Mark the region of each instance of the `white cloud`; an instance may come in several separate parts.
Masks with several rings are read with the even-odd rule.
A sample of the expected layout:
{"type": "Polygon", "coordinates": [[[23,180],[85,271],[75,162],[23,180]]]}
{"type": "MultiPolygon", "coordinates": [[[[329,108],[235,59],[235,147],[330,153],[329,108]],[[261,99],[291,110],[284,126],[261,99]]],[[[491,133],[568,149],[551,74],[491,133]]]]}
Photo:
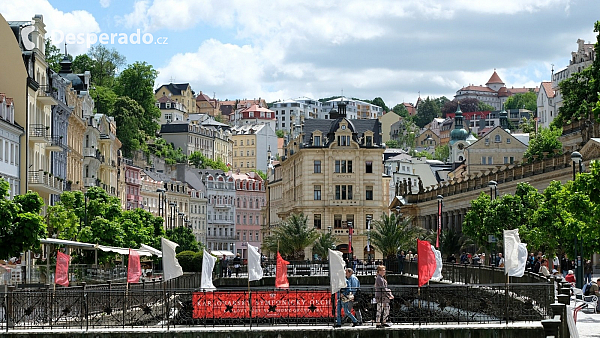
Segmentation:
{"type": "MultiPolygon", "coordinates": [[[[46,0],[31,0],[26,2],[22,1],[4,1],[2,7],[2,14],[7,21],[27,21],[32,19],[34,15],[42,13],[47,32],[47,37],[56,37],[53,41],[56,46],[64,50],[64,42],[57,41],[60,37],[69,33],[76,34],[83,34],[100,32],[100,27],[92,14],[86,11],[80,10],[76,10],[69,12],[64,12],[55,8],[46,0]]],[[[73,45],[68,45],[68,53],[75,55],[85,53],[87,49],[86,44],[75,44],[73,45]]]]}
{"type": "Polygon", "coordinates": [[[101,7],[106,8],[108,8],[110,5],[111,0],[99,0],[101,7]]]}

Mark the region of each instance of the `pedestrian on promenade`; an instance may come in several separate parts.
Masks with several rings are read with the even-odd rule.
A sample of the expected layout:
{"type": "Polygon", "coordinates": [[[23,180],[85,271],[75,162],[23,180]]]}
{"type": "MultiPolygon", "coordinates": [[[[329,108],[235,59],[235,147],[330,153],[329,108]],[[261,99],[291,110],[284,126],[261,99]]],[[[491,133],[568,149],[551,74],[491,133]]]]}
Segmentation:
{"type": "Polygon", "coordinates": [[[226,255],[224,255],[222,256],[221,265],[221,277],[226,277],[228,276],[229,266],[229,260],[226,255]]]}
{"type": "Polygon", "coordinates": [[[353,323],[353,326],[357,326],[361,325],[355,316],[351,312],[351,303],[354,299],[354,293],[351,292],[350,284],[348,279],[349,271],[353,270],[350,268],[346,268],[346,288],[341,289],[338,293],[338,297],[336,309],[336,324],[333,326],[336,328],[342,326],[342,320],[343,320],[341,312],[343,308],[344,317],[349,317],[353,323]]]}
{"type": "Polygon", "coordinates": [[[233,259],[233,263],[235,270],[236,277],[239,277],[239,273],[241,266],[241,262],[242,264],[240,253],[237,253],[236,257],[233,259]]]}
{"type": "Polygon", "coordinates": [[[349,311],[355,310],[355,316],[359,323],[355,326],[361,326],[363,321],[361,311],[358,307],[354,310],[354,305],[358,298],[360,290],[360,282],[354,274],[353,269],[346,269],[346,275],[348,290],[353,296],[351,300],[348,303],[348,307],[349,311]]]}
{"type": "Polygon", "coordinates": [[[585,264],[584,265],[584,284],[590,283],[592,279],[592,276],[593,268],[591,260],[587,260],[585,264]]]}
{"type": "Polygon", "coordinates": [[[572,286],[574,286],[576,281],[576,279],[574,275],[573,270],[568,270],[568,272],[566,276],[565,277],[565,281],[569,282],[572,286]]]}
{"type": "Polygon", "coordinates": [[[387,287],[388,285],[387,281],[384,277],[386,272],[386,267],[380,264],[377,268],[377,272],[375,284],[375,296],[377,304],[377,309],[376,318],[377,328],[381,328],[390,327],[391,325],[387,323],[389,315],[390,306],[390,302],[394,297],[392,294],[391,290],[387,287]]]}
{"type": "Polygon", "coordinates": [[[405,255],[403,250],[402,250],[398,252],[397,256],[398,268],[398,272],[399,274],[403,274],[404,269],[404,265],[405,255]]]}

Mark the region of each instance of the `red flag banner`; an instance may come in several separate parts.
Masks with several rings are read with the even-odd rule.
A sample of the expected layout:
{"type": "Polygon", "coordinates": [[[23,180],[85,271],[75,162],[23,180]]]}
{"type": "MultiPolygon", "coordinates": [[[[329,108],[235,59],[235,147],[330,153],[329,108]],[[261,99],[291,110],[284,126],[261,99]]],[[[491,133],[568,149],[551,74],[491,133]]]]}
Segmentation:
{"type": "Polygon", "coordinates": [[[418,257],[418,286],[421,287],[429,281],[433,275],[436,269],[437,264],[435,256],[430,243],[427,241],[416,240],[418,241],[417,249],[418,257]]]}
{"type": "Polygon", "coordinates": [[[129,251],[128,266],[128,270],[127,283],[139,283],[139,280],[142,274],[141,269],[140,258],[139,253],[135,250],[130,248],[129,251]]]}
{"type": "Polygon", "coordinates": [[[287,265],[290,263],[281,257],[280,253],[278,251],[277,256],[277,266],[276,275],[275,286],[278,288],[289,288],[289,282],[287,276],[287,265]]]}
{"type": "Polygon", "coordinates": [[[68,270],[70,259],[71,257],[59,251],[57,253],[57,257],[55,275],[55,283],[67,287],[69,286],[68,270]]]}

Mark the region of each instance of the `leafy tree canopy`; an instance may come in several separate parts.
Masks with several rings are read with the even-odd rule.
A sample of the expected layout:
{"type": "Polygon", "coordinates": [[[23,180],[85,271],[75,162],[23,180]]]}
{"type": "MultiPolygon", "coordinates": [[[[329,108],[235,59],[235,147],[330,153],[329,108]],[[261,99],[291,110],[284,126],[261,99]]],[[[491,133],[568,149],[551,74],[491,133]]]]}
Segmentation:
{"type": "Polygon", "coordinates": [[[374,105],[378,106],[382,108],[384,112],[388,112],[390,110],[387,106],[384,101],[381,97],[376,97],[370,102],[374,105]]]}
{"type": "MultiPolygon", "coordinates": [[[[472,98],[467,98],[460,101],[460,107],[462,112],[470,112],[483,111],[479,108],[492,108],[487,110],[494,110],[492,106],[487,107],[482,105],[482,104],[478,99],[472,98]]],[[[458,103],[457,99],[450,101],[446,101],[444,105],[441,109],[442,117],[446,117],[448,113],[455,113],[457,109],[458,103]]]]}
{"type": "Polygon", "coordinates": [[[204,169],[210,168],[213,169],[219,169],[225,172],[229,172],[229,167],[224,163],[223,163],[221,159],[217,159],[217,162],[203,155],[201,152],[196,151],[191,153],[188,160],[190,164],[194,165],[195,168],[204,169]]]}
{"type": "Polygon", "coordinates": [[[292,214],[287,218],[277,227],[273,230],[273,234],[264,238],[262,246],[264,250],[271,252],[280,252],[282,256],[292,259],[304,259],[304,249],[311,246],[315,241],[319,235],[314,228],[307,225],[307,216],[300,214],[292,214]]]}
{"type": "Polygon", "coordinates": [[[409,113],[407,109],[404,105],[405,104],[396,104],[392,109],[393,112],[398,115],[404,118],[409,118],[409,113]]]}
{"type": "Polygon", "coordinates": [[[416,116],[415,124],[420,128],[422,128],[429,123],[435,118],[439,117],[441,113],[440,109],[436,102],[428,97],[419,105],[419,107],[416,116]]]}
{"type": "Polygon", "coordinates": [[[188,158],[182,151],[179,147],[176,151],[171,144],[168,143],[162,138],[159,137],[155,139],[154,143],[148,144],[148,152],[165,159],[165,163],[172,165],[178,163],[187,163],[188,158]]]}
{"type": "Polygon", "coordinates": [[[504,105],[505,109],[526,109],[535,112],[537,111],[537,95],[534,91],[530,91],[526,93],[518,93],[513,95],[508,98],[504,105]]]}
{"type": "Polygon", "coordinates": [[[383,213],[380,219],[372,222],[373,226],[371,233],[371,240],[374,247],[382,253],[384,257],[394,257],[399,250],[404,250],[416,247],[416,239],[425,234],[424,229],[419,227],[413,227],[411,217],[402,218],[393,213],[389,215],[383,213]]]}
{"type": "Polygon", "coordinates": [[[36,192],[28,192],[23,195],[15,195],[12,201],[8,199],[9,193],[9,183],[0,177],[0,258],[8,258],[17,256],[22,252],[39,247],[40,239],[46,238],[46,225],[40,212],[43,205],[43,201],[36,192]]]}
{"type": "MultiPolygon", "coordinates": [[[[61,53],[60,49],[53,44],[50,38],[45,39],[45,58],[48,65],[51,69],[57,73],[61,70],[60,63],[64,57],[64,53],[61,53]]],[[[74,60],[70,54],[66,56],[71,60],[74,60]]]]}
{"type": "MultiPolygon", "coordinates": [[[[569,121],[574,117],[587,116],[596,105],[599,100],[600,86],[600,20],[594,24],[594,32],[598,33],[596,42],[594,46],[594,60],[591,66],[584,69],[559,83],[560,90],[563,98],[563,106],[559,109],[558,114],[552,123],[553,126],[560,127],[569,121]]],[[[596,111],[596,118],[600,111],[596,111]]]]}
{"type": "Polygon", "coordinates": [[[114,108],[109,114],[114,117],[117,125],[117,138],[121,141],[123,154],[127,157],[131,157],[135,150],[146,148],[145,137],[145,132],[141,128],[140,123],[141,121],[138,117],[142,115],[144,111],[142,107],[137,102],[130,98],[122,96],[122,97],[117,98],[114,104],[114,108]]]}
{"type": "Polygon", "coordinates": [[[446,162],[448,159],[450,155],[449,145],[447,144],[443,144],[445,145],[439,145],[435,148],[435,152],[434,153],[433,158],[437,160],[446,162]]]}
{"type": "Polygon", "coordinates": [[[284,138],[285,136],[285,131],[283,130],[276,130],[276,132],[275,132],[278,138],[284,138]]]}
{"type": "Polygon", "coordinates": [[[92,84],[97,85],[111,87],[114,85],[115,77],[119,69],[125,65],[126,58],[114,48],[110,49],[106,48],[103,44],[94,44],[88,51],[88,53],[77,56],[73,62],[73,68],[75,72],[80,73],[87,71],[91,71],[91,80],[92,84]]]}
{"type": "Polygon", "coordinates": [[[318,258],[323,260],[327,259],[328,255],[328,250],[336,247],[337,242],[334,236],[330,233],[321,233],[314,243],[313,248],[313,254],[318,256],[318,258]]]}
{"type": "Polygon", "coordinates": [[[529,162],[533,161],[535,155],[537,155],[539,159],[543,158],[543,153],[547,152],[553,156],[555,149],[562,150],[562,143],[558,140],[562,133],[562,129],[553,127],[548,128],[540,127],[537,134],[530,138],[528,147],[524,154],[524,158],[529,162]]]}
{"type": "Polygon", "coordinates": [[[180,245],[176,248],[176,252],[179,253],[183,251],[191,251],[196,252],[200,251],[201,247],[199,243],[196,240],[191,228],[183,226],[185,227],[176,227],[172,229],[168,229],[166,232],[166,238],[180,245]]]}
{"type": "Polygon", "coordinates": [[[399,141],[393,140],[389,140],[385,142],[387,148],[401,148],[398,142],[399,141]]]}

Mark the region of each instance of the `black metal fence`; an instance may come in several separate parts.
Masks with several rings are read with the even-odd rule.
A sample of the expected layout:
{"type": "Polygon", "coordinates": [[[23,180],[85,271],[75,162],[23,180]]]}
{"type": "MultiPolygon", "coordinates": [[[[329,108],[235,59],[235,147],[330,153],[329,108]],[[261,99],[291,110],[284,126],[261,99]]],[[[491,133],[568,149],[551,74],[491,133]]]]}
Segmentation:
{"type": "MultiPolygon", "coordinates": [[[[252,287],[251,294],[245,289],[220,289],[214,293],[204,293],[195,286],[189,288],[186,284],[196,282],[191,278],[186,277],[169,283],[148,283],[132,285],[127,289],[119,285],[88,286],[39,290],[9,288],[8,292],[0,292],[0,330],[71,328],[87,329],[94,328],[157,327],[243,325],[313,325],[333,324],[335,317],[335,296],[331,296],[326,288],[315,287],[289,290],[252,287]],[[312,302],[289,301],[285,304],[268,301],[279,294],[294,299],[301,299],[307,293],[319,293],[321,300],[312,302]],[[250,302],[254,310],[247,308],[250,302]]],[[[517,284],[453,285],[433,285],[420,288],[413,286],[391,286],[395,298],[391,302],[390,321],[396,323],[429,324],[460,323],[498,323],[506,321],[537,321],[552,316],[550,304],[554,302],[553,284],[545,283],[521,283],[517,284]]],[[[373,287],[364,287],[356,294],[354,309],[361,312],[364,322],[373,324],[376,311],[373,287]]]]}

